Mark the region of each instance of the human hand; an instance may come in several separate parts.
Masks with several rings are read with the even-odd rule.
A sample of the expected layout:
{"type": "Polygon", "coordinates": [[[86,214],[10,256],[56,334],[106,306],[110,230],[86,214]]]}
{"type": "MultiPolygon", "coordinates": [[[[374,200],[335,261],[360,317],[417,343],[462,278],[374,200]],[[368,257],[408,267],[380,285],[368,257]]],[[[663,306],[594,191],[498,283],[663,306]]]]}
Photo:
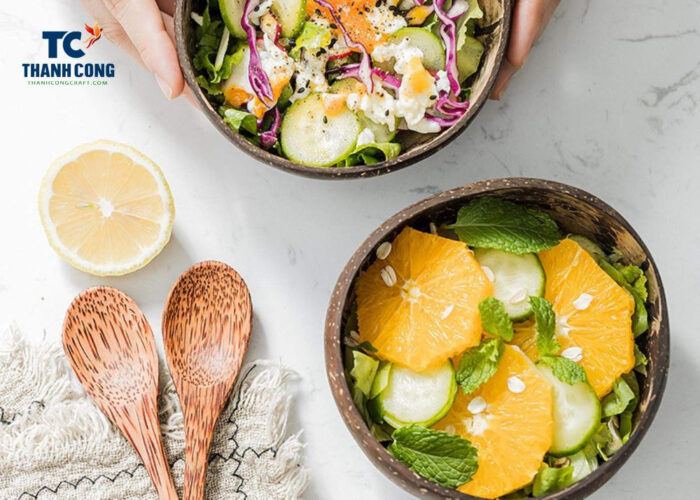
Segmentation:
{"type": "Polygon", "coordinates": [[[496,79],[491,95],[491,99],[500,99],[508,86],[512,77],[524,64],[534,43],[538,40],[548,23],[560,0],[514,0],[511,31],[505,57],[496,79]]]}
{"type": "Polygon", "coordinates": [[[183,92],[184,82],[175,47],[173,26],[174,0],[82,0],[84,7],[100,26],[105,36],[128,53],[153,73],[162,91],[168,99],[173,99],[183,92]]]}

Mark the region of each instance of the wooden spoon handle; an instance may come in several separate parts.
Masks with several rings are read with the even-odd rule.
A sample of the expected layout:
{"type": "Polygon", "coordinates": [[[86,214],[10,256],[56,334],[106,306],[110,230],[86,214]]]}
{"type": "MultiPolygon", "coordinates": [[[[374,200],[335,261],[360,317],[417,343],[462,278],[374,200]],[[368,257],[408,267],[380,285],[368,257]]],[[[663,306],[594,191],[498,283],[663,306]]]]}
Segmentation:
{"type": "Polygon", "coordinates": [[[205,487],[210,448],[217,420],[228,397],[224,383],[211,386],[199,387],[191,385],[187,386],[185,398],[195,404],[187,404],[182,400],[184,411],[185,449],[184,500],[203,500],[205,496],[205,487]]]}
{"type": "Polygon", "coordinates": [[[112,415],[108,415],[112,421],[116,423],[123,434],[131,443],[140,457],[146,470],[150,477],[160,500],[177,500],[178,498],[174,483],[170,472],[170,468],[165,455],[162,443],[155,400],[147,396],[145,396],[132,405],[122,407],[119,411],[121,412],[120,418],[115,421],[112,415]]]}

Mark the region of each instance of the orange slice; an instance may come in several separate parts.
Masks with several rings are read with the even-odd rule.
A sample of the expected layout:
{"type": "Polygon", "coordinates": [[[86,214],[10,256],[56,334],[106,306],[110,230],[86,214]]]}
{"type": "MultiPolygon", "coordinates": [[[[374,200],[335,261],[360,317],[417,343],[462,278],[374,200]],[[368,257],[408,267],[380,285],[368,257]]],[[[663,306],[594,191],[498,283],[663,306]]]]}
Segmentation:
{"type": "Polygon", "coordinates": [[[538,371],[530,359],[517,347],[506,345],[497,371],[492,378],[470,395],[466,395],[460,390],[449,413],[433,427],[468,439],[478,449],[478,469],[471,481],[458,488],[463,493],[484,498],[497,498],[529,484],[535,476],[552,441],[553,424],[552,415],[552,389],[550,384],[538,371]]]}
{"type": "MultiPolygon", "coordinates": [[[[615,380],[634,367],[634,339],[631,326],[631,318],[635,308],[633,298],[601,269],[589,253],[572,240],[566,238],[558,245],[539,254],[546,276],[545,297],[552,303],[557,319],[556,337],[564,350],[575,347],[581,348],[582,358],[580,363],[585,369],[589,381],[599,398],[610,392],[615,380]]],[[[536,332],[531,321],[517,326],[513,343],[518,344],[531,359],[537,359],[538,353],[535,342],[536,332]]]]}
{"type": "Polygon", "coordinates": [[[478,308],[479,301],[492,294],[492,286],[471,252],[464,243],[406,228],[394,239],[391,252],[385,260],[378,259],[359,277],[356,289],[357,296],[360,342],[369,341],[377,350],[377,356],[420,372],[433,368],[448,359],[479,343],[482,329],[478,308]]]}

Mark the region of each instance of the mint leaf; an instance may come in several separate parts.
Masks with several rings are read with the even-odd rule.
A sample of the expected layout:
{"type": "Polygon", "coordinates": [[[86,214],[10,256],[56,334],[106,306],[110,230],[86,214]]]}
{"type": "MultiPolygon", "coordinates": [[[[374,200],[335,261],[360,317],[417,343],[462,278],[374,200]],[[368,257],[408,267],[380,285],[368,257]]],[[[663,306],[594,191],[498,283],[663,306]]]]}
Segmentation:
{"type": "Polygon", "coordinates": [[[534,480],[532,496],[539,497],[562,489],[573,483],[573,466],[557,468],[553,468],[543,463],[534,480]]]}
{"type": "Polygon", "coordinates": [[[552,372],[558,379],[571,385],[588,380],[587,379],[584,368],[573,361],[567,358],[561,356],[545,355],[538,358],[538,363],[542,363],[550,368],[552,372]]]}
{"type": "Polygon", "coordinates": [[[624,378],[618,378],[614,384],[613,391],[604,397],[602,401],[602,417],[605,418],[620,414],[626,410],[630,404],[634,402],[635,398],[635,394],[633,390],[624,378]]]}
{"type": "Polygon", "coordinates": [[[536,252],[555,246],[561,238],[561,234],[556,223],[549,215],[537,210],[530,209],[503,199],[490,197],[484,197],[473,200],[459,210],[456,222],[448,227],[455,230],[461,240],[474,247],[481,248],[494,248],[517,254],[536,252]]]}
{"type": "Polygon", "coordinates": [[[463,355],[460,361],[456,374],[456,382],[461,387],[465,394],[470,394],[475,391],[478,387],[488,381],[495,374],[504,351],[504,343],[498,338],[493,338],[484,341],[478,346],[472,348],[463,355]]]}
{"type": "Polygon", "coordinates": [[[449,488],[456,488],[470,481],[478,467],[477,450],[469,441],[458,436],[416,425],[396,429],[392,435],[394,442],[387,447],[394,457],[406,465],[412,470],[427,479],[449,488]]]}
{"type": "Polygon", "coordinates": [[[356,387],[363,393],[366,398],[371,392],[373,382],[379,366],[379,361],[357,350],[353,350],[352,354],[353,358],[353,366],[350,372],[355,387],[356,387]]]}
{"type": "Polygon", "coordinates": [[[507,341],[511,341],[514,335],[513,324],[502,302],[494,297],[488,297],[480,302],[478,306],[481,318],[483,329],[489,333],[500,337],[507,341]]]}
{"type": "Polygon", "coordinates": [[[535,319],[537,333],[536,344],[540,355],[545,355],[556,354],[561,348],[560,343],[556,340],[555,333],[555,314],[553,310],[552,305],[547,299],[541,297],[531,296],[529,299],[535,319]]]}

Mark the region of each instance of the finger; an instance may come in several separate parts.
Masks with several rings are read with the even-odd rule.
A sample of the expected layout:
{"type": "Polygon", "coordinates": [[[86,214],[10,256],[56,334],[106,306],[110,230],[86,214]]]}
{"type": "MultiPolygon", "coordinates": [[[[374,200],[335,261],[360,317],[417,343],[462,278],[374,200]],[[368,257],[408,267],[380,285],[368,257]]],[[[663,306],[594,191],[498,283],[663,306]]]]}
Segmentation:
{"type": "Polygon", "coordinates": [[[512,27],[505,59],[496,80],[490,98],[499,99],[505,91],[513,76],[524,64],[534,43],[541,35],[558,4],[560,0],[520,0],[515,5],[512,21],[512,27]]]}
{"type": "Polygon", "coordinates": [[[119,23],[104,5],[103,0],[82,0],[83,5],[86,10],[100,27],[105,37],[123,50],[129,55],[143,65],[143,63],[137,50],[119,23]]]}
{"type": "Polygon", "coordinates": [[[175,12],[175,0],[156,0],[158,6],[161,11],[167,14],[172,17],[175,12]]]}
{"type": "Polygon", "coordinates": [[[183,90],[184,82],[173,43],[165,28],[164,23],[157,5],[154,0],[105,0],[105,5],[110,12],[122,26],[136,48],[142,60],[146,66],[155,76],[164,94],[171,99],[178,96],[183,90]]]}

